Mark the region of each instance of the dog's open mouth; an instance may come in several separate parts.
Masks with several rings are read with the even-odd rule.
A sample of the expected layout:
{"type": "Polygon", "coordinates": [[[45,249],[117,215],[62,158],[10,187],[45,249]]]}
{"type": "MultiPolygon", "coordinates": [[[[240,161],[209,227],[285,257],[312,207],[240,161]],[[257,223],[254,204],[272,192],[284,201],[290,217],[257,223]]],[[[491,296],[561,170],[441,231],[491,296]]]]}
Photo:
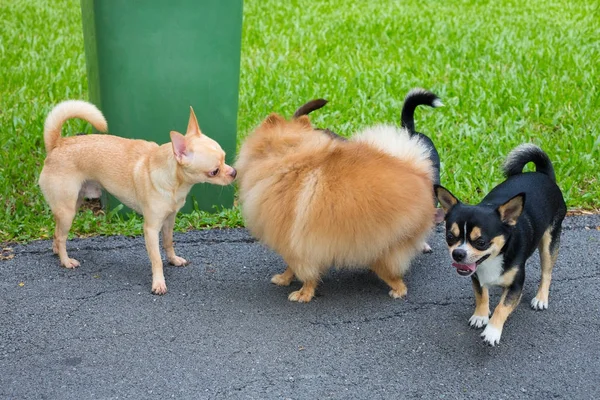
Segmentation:
{"type": "Polygon", "coordinates": [[[489,256],[490,255],[486,255],[474,263],[466,264],[462,264],[454,262],[452,264],[453,267],[456,268],[458,274],[462,276],[469,276],[473,274],[476,270],[478,265],[485,261],[489,256]]]}

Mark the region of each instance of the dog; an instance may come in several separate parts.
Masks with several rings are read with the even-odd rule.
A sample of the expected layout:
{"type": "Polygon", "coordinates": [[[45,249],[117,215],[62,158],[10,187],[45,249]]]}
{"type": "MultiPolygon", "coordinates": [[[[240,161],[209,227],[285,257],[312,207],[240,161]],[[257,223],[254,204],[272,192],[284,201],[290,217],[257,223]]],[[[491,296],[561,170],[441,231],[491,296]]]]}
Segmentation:
{"type": "Polygon", "coordinates": [[[535,310],[547,309],[552,271],[558,255],[562,222],[566,214],[566,207],[562,193],[556,182],[553,166],[547,154],[536,145],[524,144],[510,152],[503,167],[506,180],[495,188],[477,205],[462,204],[455,196],[442,186],[435,186],[436,195],[445,214],[446,230],[446,239],[453,265],[461,276],[471,276],[475,295],[475,310],[468,323],[475,328],[485,327],[481,335],[486,344],[493,346],[499,343],[505,322],[520,302],[525,275],[525,263],[537,248],[540,254],[541,280],[537,294],[531,301],[531,307],[535,310]],[[487,288],[491,286],[500,286],[504,288],[500,301],[489,319],[489,294],[487,288]],[[536,167],[536,172],[523,172],[523,166],[532,161],[536,167]]]}
{"type": "MultiPolygon", "coordinates": [[[[417,136],[421,139],[421,143],[425,145],[429,150],[430,159],[433,166],[433,185],[440,185],[440,156],[432,140],[426,135],[415,130],[414,117],[414,113],[416,108],[421,105],[426,105],[435,108],[442,107],[443,104],[437,95],[424,89],[416,88],[409,92],[405,98],[401,113],[401,126],[407,130],[411,136],[417,136]]],[[[325,106],[329,102],[323,98],[312,100],[303,105],[293,114],[293,118],[297,118],[301,116],[306,115],[325,106]]],[[[344,140],[348,139],[334,132],[327,128],[323,129],[317,128],[317,130],[326,134],[335,139],[344,140]]],[[[444,215],[442,211],[438,209],[435,216],[434,220],[436,224],[442,222],[444,215]]],[[[422,253],[429,253],[433,250],[427,242],[422,243],[422,253]]],[[[432,187],[432,196],[435,208],[438,203],[432,187]]]]}
{"type": "Polygon", "coordinates": [[[169,264],[183,266],[189,263],[184,259],[176,255],[173,245],[173,229],[176,215],[183,205],[192,186],[197,183],[228,185],[236,178],[236,170],[224,162],[225,154],[218,143],[202,133],[192,108],[186,134],[170,131],[171,142],[161,145],[149,141],[128,139],[105,134],[81,135],[70,137],[61,137],[62,126],[68,119],[79,118],[91,123],[98,131],[107,132],[107,123],[101,112],[93,105],[84,101],[68,100],[57,105],[47,116],[44,127],[44,141],[47,154],[39,179],[40,188],[54,215],[56,226],[53,242],[53,252],[59,256],[61,265],[67,268],[76,268],[81,264],[75,259],[69,257],[66,250],[66,240],[74,217],[84,197],[91,198],[99,195],[102,188],[111,193],[125,205],[143,215],[145,243],[152,266],[152,293],[161,295],[167,292],[159,246],[159,231],[163,230],[163,244],[169,264]]]}
{"type": "Polygon", "coordinates": [[[249,135],[241,146],[235,166],[238,171],[238,190],[241,209],[247,227],[253,236],[281,255],[287,264],[285,272],[272,276],[271,283],[287,287],[296,276],[303,284],[301,289],[289,294],[288,300],[308,303],[314,296],[317,283],[324,272],[331,267],[368,267],[392,289],[388,293],[394,298],[404,297],[407,292],[403,277],[420,248],[420,244],[429,233],[433,225],[434,207],[431,201],[432,185],[432,168],[428,150],[418,137],[411,137],[407,130],[391,126],[378,126],[367,129],[348,140],[340,140],[329,134],[317,134],[306,114],[289,120],[277,114],[271,114],[249,135]]]}

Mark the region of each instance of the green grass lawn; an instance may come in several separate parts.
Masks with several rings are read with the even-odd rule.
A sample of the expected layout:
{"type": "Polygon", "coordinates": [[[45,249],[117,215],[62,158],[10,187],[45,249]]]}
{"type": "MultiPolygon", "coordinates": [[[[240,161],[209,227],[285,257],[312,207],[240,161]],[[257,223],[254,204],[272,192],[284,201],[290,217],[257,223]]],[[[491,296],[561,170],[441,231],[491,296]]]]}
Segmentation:
{"type": "MultiPolygon", "coordinates": [[[[434,110],[422,108],[416,113],[416,127],[432,137],[442,157],[442,183],[463,200],[475,202],[502,179],[500,167],[507,152],[519,143],[532,142],[541,146],[552,159],[569,208],[596,210],[600,208],[599,162],[600,92],[600,7],[597,2],[544,0],[491,2],[474,0],[414,2],[373,0],[368,2],[337,0],[319,2],[245,1],[238,126],[240,141],[271,110],[290,115],[299,105],[315,97],[326,97],[331,103],[314,115],[315,123],[346,135],[368,124],[383,122],[398,123],[403,98],[412,87],[424,87],[438,93],[447,107],[434,110]]],[[[55,103],[68,98],[88,99],[79,0],[0,0],[0,146],[0,243],[51,237],[55,225],[36,182],[44,160],[42,129],[45,116],[55,103]]],[[[72,231],[74,235],[114,234],[141,235],[141,217],[124,218],[117,213],[95,215],[88,209],[78,214],[72,231]]],[[[216,226],[239,226],[243,223],[238,209],[210,213],[200,212],[179,216],[176,230],[216,226]]],[[[90,129],[79,120],[66,125],[66,135],[90,129]]]]}

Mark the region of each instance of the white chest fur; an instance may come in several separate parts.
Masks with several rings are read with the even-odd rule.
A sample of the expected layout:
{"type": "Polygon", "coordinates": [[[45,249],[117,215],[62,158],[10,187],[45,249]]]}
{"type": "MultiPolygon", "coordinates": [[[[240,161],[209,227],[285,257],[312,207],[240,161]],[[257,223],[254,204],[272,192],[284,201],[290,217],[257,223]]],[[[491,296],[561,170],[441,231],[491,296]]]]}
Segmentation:
{"type": "Polygon", "coordinates": [[[497,285],[501,283],[501,276],[503,272],[503,255],[497,255],[499,256],[487,260],[480,264],[477,269],[476,274],[481,286],[490,286],[497,285]]]}

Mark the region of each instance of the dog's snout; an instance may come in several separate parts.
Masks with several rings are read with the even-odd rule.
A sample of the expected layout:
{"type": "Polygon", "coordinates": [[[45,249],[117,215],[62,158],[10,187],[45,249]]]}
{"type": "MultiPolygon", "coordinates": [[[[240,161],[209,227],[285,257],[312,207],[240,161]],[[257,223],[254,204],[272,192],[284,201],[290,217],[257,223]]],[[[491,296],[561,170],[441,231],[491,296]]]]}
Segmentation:
{"type": "Polygon", "coordinates": [[[229,174],[232,178],[236,178],[237,174],[237,172],[235,168],[231,168],[231,170],[229,174]]]}
{"type": "Polygon", "coordinates": [[[452,251],[452,255],[453,259],[457,262],[461,262],[462,261],[466,258],[467,254],[467,252],[463,249],[456,249],[452,251]]]}

